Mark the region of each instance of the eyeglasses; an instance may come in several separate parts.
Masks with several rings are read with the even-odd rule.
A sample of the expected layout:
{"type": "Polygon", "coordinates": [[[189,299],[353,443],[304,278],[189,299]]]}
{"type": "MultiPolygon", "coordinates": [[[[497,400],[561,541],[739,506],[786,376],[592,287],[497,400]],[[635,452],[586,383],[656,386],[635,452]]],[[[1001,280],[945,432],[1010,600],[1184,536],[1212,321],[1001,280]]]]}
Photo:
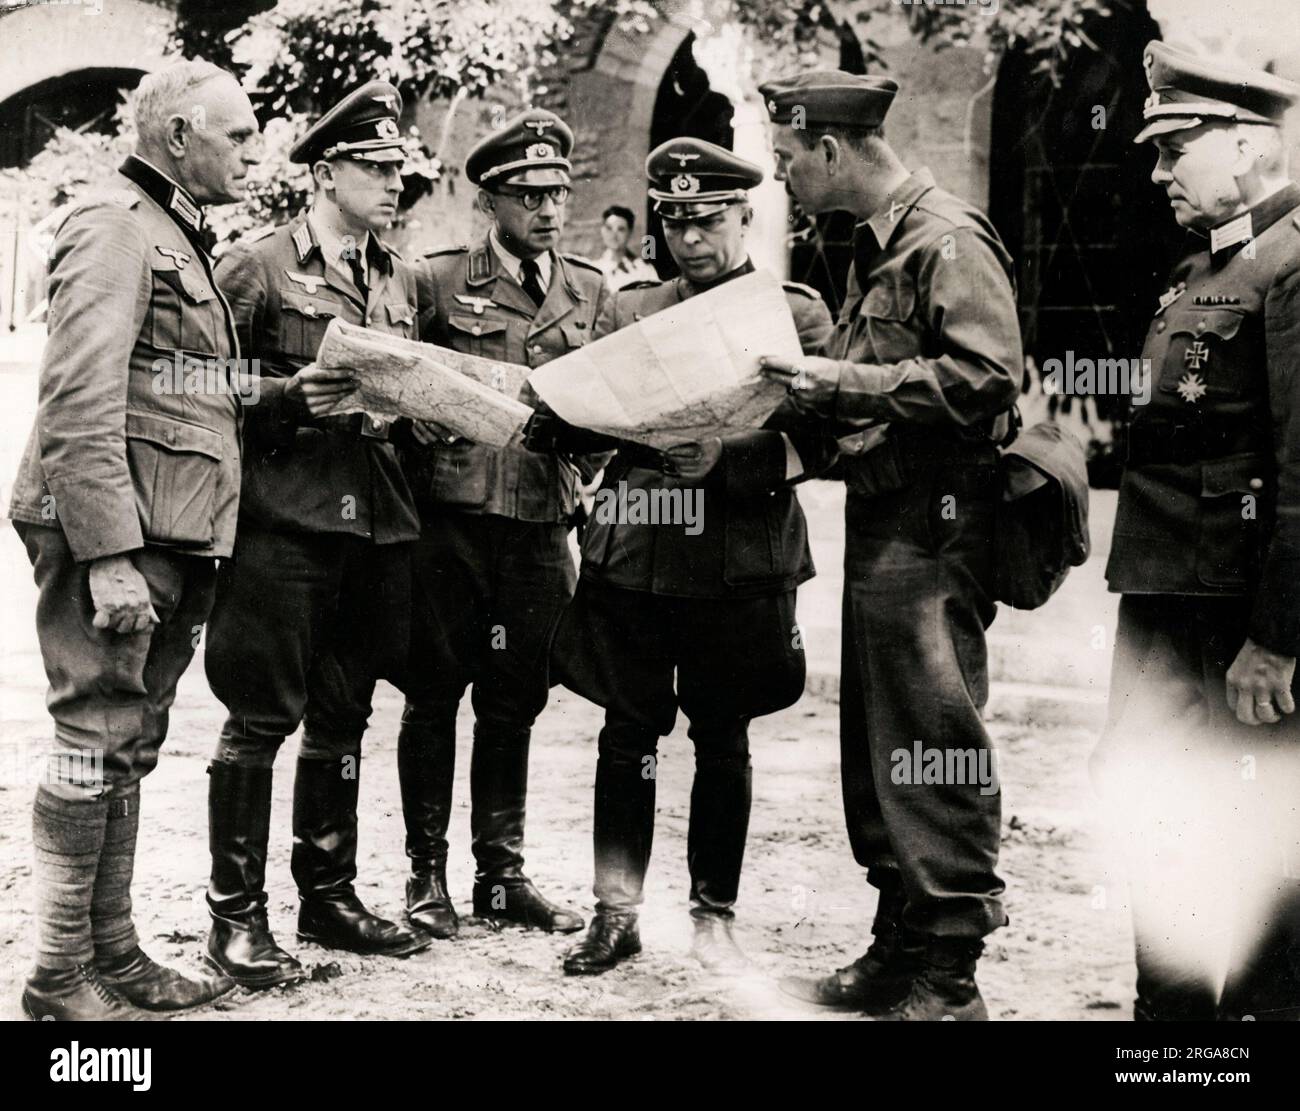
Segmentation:
{"type": "Polygon", "coordinates": [[[499,190],[498,195],[512,198],[519,201],[526,210],[535,211],[540,208],[545,198],[549,197],[557,207],[565,206],[572,190],[567,186],[555,186],[550,188],[531,190],[515,191],[499,190]]]}

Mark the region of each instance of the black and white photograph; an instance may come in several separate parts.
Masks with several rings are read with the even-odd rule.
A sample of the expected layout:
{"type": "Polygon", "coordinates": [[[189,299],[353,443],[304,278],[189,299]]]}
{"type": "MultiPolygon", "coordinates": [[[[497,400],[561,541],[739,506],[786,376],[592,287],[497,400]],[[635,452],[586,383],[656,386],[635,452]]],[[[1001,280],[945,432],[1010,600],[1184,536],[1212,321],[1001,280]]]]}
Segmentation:
{"type": "Polygon", "coordinates": [[[1092,1091],[1245,1087],[1288,1062],[1272,1024],[1300,1018],[1300,4],[1281,0],[0,0],[0,1019],[35,1030],[16,1057],[35,1085],[169,1092],[161,1070],[256,1023],[355,1023],[355,1043],[433,1053],[416,1023],[509,1023],[758,1022],[822,1038],[854,1031],[855,1055],[945,1073],[906,1023],[998,1023],[942,1037],[972,1062],[1054,1045],[1044,1064],[1092,1091]]]}

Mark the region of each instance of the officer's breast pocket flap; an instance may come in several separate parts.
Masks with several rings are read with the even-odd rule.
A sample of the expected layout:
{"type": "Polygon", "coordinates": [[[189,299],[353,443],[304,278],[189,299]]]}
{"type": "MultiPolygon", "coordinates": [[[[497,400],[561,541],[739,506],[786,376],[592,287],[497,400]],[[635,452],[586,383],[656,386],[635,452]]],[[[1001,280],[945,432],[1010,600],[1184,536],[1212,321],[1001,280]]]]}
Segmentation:
{"type": "Polygon", "coordinates": [[[1239,397],[1251,383],[1242,366],[1229,355],[1230,349],[1247,318],[1244,310],[1229,308],[1200,308],[1190,306],[1176,311],[1170,321],[1171,343],[1160,380],[1160,390],[1165,393],[1177,393],[1192,406],[1205,397],[1239,397]]]}
{"type": "Polygon", "coordinates": [[[409,328],[415,324],[415,307],[408,304],[402,303],[386,304],[387,319],[390,326],[395,327],[403,325],[409,328]]]}
{"type": "Polygon", "coordinates": [[[214,507],[225,443],[220,432],[155,414],[128,412],[126,416],[127,453],[144,539],[179,546],[208,546],[214,538],[214,507]]]}
{"type": "Polygon", "coordinates": [[[1197,576],[1205,585],[1225,587],[1244,585],[1254,580],[1259,573],[1262,553],[1260,517],[1266,507],[1266,499],[1271,499],[1272,481],[1267,460],[1258,455],[1241,455],[1202,464],[1197,576]]]}
{"type": "Polygon", "coordinates": [[[468,354],[485,354],[487,349],[504,349],[507,332],[506,322],[472,314],[453,314],[448,317],[449,328],[453,336],[459,339],[458,347],[462,343],[468,354]]]}
{"type": "Polygon", "coordinates": [[[580,327],[575,323],[562,323],[561,329],[566,345],[571,350],[585,345],[589,340],[588,330],[580,327]]]}
{"type": "Polygon", "coordinates": [[[151,344],[158,349],[208,355],[216,355],[220,335],[224,332],[224,314],[220,313],[215,291],[201,273],[188,269],[177,269],[174,263],[168,262],[152,268],[152,289],[148,325],[151,344]]]}
{"type": "Polygon", "coordinates": [[[914,287],[903,280],[895,284],[875,286],[869,291],[862,308],[874,361],[881,363],[896,362],[919,355],[917,337],[910,323],[915,309],[916,296],[914,287]]]}
{"type": "Polygon", "coordinates": [[[302,359],[313,360],[331,320],[343,314],[343,306],[327,297],[312,296],[295,289],[281,289],[280,294],[280,346],[284,353],[302,359]]]}

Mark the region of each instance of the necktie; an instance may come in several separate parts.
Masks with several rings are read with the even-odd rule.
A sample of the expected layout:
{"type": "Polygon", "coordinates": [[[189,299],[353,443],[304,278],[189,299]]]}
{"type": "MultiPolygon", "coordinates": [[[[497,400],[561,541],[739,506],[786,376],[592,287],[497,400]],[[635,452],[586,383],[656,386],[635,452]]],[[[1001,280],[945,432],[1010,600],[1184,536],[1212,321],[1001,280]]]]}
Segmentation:
{"type": "Polygon", "coordinates": [[[536,305],[540,307],[545,298],[545,292],[540,281],[540,270],[535,259],[521,260],[520,266],[521,282],[522,287],[536,305]]]}
{"type": "Polygon", "coordinates": [[[366,278],[366,267],[365,260],[354,250],[347,259],[354,281],[363,302],[368,300],[368,284],[366,278]]]}

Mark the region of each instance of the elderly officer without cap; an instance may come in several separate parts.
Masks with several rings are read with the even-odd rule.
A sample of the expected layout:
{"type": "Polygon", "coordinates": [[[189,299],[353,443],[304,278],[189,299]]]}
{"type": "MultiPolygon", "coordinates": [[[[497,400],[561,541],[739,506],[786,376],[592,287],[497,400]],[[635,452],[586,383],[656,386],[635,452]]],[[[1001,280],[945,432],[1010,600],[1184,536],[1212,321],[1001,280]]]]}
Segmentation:
{"type": "Polygon", "coordinates": [[[770,112],[778,178],[810,214],[845,209],[859,218],[847,293],[826,358],[767,359],[767,375],[789,384],[794,405],[863,431],[845,441],[846,555],[840,733],[846,813],[854,854],[880,892],[871,949],[854,964],[816,982],[789,982],[794,993],[820,1004],[882,1012],[901,1020],[987,1017],[973,974],[984,936],[1006,922],[996,870],[1000,836],[1000,793],[993,782],[898,783],[894,755],[916,744],[989,766],[994,754],[980,715],[987,695],[985,631],[995,612],[991,596],[994,511],[999,490],[995,443],[1019,394],[1023,362],[1009,255],[984,215],[936,186],[927,169],[909,174],[880,131],[898,87],[890,80],[831,72],[814,72],[761,86],[770,112]]]}
{"type": "Polygon", "coordinates": [[[1300,835],[1294,809],[1300,793],[1300,720],[1295,713],[1295,667],[1300,648],[1300,191],[1288,174],[1280,125],[1300,98],[1300,87],[1270,74],[1187,54],[1153,41],[1144,56],[1151,93],[1139,142],[1156,146],[1153,182],[1166,190],[1175,218],[1189,233],[1189,247],[1153,312],[1143,352],[1155,375],[1151,402],[1133,416],[1107,575],[1110,589],[1121,594],[1107,726],[1093,762],[1099,786],[1126,834],[1137,952],[1136,1018],[1154,1020],[1300,1017],[1300,885],[1295,881],[1300,835]],[[1231,934],[1234,954],[1216,954],[1219,938],[1231,934]],[[1230,959],[1230,974],[1220,993],[1220,966],[1230,959]]]}
{"type": "Polygon", "coordinates": [[[132,919],[130,891],[139,825],[140,781],[156,765],[175,692],[212,604],[216,562],[231,555],[239,496],[240,402],[228,373],[203,375],[218,388],[197,391],[159,388],[171,378],[155,369],[195,359],[225,369],[240,355],[228,307],[213,283],[202,206],[241,199],[249,166],[258,160],[258,127],[250,103],[231,75],[206,62],[191,60],[143,77],[132,101],[138,144],[106,188],[72,210],[56,233],[49,269],[49,334],[40,371],[38,414],[8,509],[33,564],[39,593],[37,622],[56,734],[50,773],[37,789],[33,814],[38,959],[22,997],[26,1013],[40,1019],[129,1019],[203,1003],[231,987],[230,981],[194,982],[156,964],[142,952],[132,919]]]}

